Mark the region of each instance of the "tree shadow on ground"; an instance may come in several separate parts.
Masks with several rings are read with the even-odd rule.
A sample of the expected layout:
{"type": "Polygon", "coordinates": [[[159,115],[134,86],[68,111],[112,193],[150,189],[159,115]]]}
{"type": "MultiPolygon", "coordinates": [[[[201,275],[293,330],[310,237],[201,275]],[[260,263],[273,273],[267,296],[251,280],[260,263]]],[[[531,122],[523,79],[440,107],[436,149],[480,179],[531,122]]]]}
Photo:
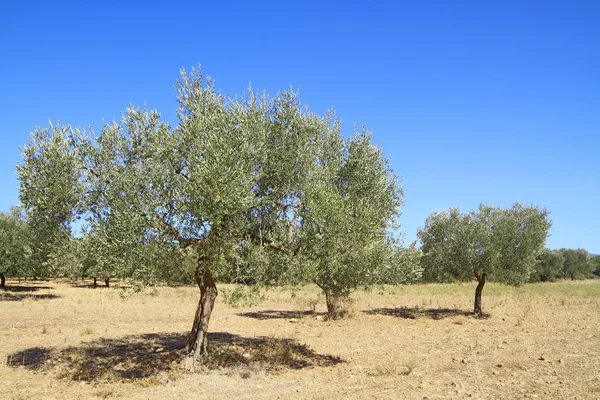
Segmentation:
{"type": "Polygon", "coordinates": [[[310,316],[325,315],[325,313],[319,313],[312,311],[297,311],[275,310],[263,310],[265,311],[251,312],[246,312],[235,314],[239,316],[261,320],[278,319],[285,319],[300,318],[310,316]]]}
{"type": "Polygon", "coordinates": [[[459,316],[466,316],[475,317],[475,313],[456,309],[441,308],[433,309],[423,309],[418,307],[410,308],[403,307],[399,308],[380,308],[368,310],[364,310],[363,312],[370,315],[383,315],[392,316],[405,319],[415,319],[423,317],[437,320],[459,316]]]}
{"type": "Polygon", "coordinates": [[[41,290],[47,290],[54,289],[53,287],[47,286],[32,286],[12,285],[7,285],[4,289],[5,292],[33,292],[41,290]]]}
{"type": "MultiPolygon", "coordinates": [[[[15,368],[22,367],[37,371],[55,370],[59,378],[80,381],[96,382],[105,381],[128,381],[156,376],[160,373],[182,369],[182,362],[185,356],[183,351],[188,334],[178,333],[133,335],[115,339],[102,339],[63,349],[52,349],[36,347],[11,354],[7,357],[7,365],[15,368]]],[[[267,371],[276,371],[286,369],[298,369],[322,366],[332,366],[344,361],[340,357],[318,354],[305,345],[290,339],[281,339],[264,337],[248,338],[223,332],[209,333],[209,356],[204,365],[208,369],[231,368],[256,365],[267,371]]]]}
{"type": "Polygon", "coordinates": [[[15,294],[8,292],[0,292],[0,302],[5,301],[22,301],[27,299],[36,300],[46,300],[57,299],[62,296],[51,294],[20,294],[22,293],[15,294]]]}

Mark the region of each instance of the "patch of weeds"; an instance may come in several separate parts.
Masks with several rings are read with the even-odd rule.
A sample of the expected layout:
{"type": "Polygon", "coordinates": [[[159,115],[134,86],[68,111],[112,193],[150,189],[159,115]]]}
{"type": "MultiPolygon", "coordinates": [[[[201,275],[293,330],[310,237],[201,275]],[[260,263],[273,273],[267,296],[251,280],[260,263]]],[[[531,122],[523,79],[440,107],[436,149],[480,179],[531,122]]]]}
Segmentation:
{"type": "Polygon", "coordinates": [[[104,399],[118,396],[118,392],[112,389],[108,388],[104,388],[97,392],[96,391],[96,396],[102,399],[104,399]]]}
{"type": "Polygon", "coordinates": [[[230,307],[236,308],[244,306],[247,307],[251,307],[259,304],[267,299],[267,296],[261,294],[260,288],[255,286],[249,287],[242,285],[238,285],[232,290],[223,289],[222,294],[223,302],[230,307]]]}
{"type": "Polygon", "coordinates": [[[378,377],[391,376],[396,374],[397,372],[396,367],[391,365],[377,365],[374,369],[367,371],[367,375],[374,377],[378,377]]]}
{"type": "Polygon", "coordinates": [[[446,336],[444,340],[444,342],[449,343],[452,339],[452,331],[448,328],[446,328],[446,336]]]}
{"type": "Polygon", "coordinates": [[[408,312],[413,319],[420,319],[423,315],[423,314],[419,305],[416,305],[413,309],[409,309],[408,312]]]}
{"type": "Polygon", "coordinates": [[[562,298],[564,299],[561,299],[561,306],[565,306],[569,303],[565,300],[567,299],[562,298]]]}
{"type": "Polygon", "coordinates": [[[243,370],[245,371],[240,372],[240,378],[244,379],[248,379],[252,377],[252,372],[248,370],[243,370]]]}
{"type": "Polygon", "coordinates": [[[43,334],[47,334],[48,332],[47,327],[45,326],[43,326],[41,333],[43,334]]]}
{"type": "Polygon", "coordinates": [[[83,336],[87,335],[91,335],[95,333],[96,332],[96,328],[92,326],[87,326],[81,331],[81,335],[83,336]]]}
{"type": "Polygon", "coordinates": [[[403,370],[401,374],[407,376],[411,374],[414,370],[416,368],[419,366],[419,362],[417,359],[411,358],[412,359],[405,360],[402,365],[403,366],[403,370]]]}

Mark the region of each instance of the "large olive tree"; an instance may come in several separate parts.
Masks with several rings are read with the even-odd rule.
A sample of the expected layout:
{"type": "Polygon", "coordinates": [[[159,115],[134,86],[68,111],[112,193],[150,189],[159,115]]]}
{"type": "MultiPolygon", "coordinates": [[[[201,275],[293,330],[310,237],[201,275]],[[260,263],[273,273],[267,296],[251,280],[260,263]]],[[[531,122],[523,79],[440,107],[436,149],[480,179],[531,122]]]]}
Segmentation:
{"type": "Polygon", "coordinates": [[[536,264],[536,256],[542,250],[551,224],[546,210],[531,206],[524,206],[517,203],[512,208],[504,209],[481,205],[478,209],[464,214],[455,208],[439,213],[435,213],[427,218],[424,228],[419,230],[418,235],[422,243],[424,273],[427,278],[441,280],[449,276],[466,282],[474,277],[479,281],[475,293],[474,312],[482,316],[481,297],[484,285],[488,279],[510,285],[521,285],[527,281],[536,264]]]}
{"type": "MultiPolygon", "coordinates": [[[[102,271],[114,276],[133,278],[139,282],[152,282],[170,275],[163,270],[172,268],[172,263],[158,263],[147,256],[148,249],[181,248],[175,254],[183,259],[196,254],[195,280],[200,290],[200,299],[187,344],[189,356],[201,360],[207,353],[208,325],[217,295],[216,278],[242,265],[254,282],[275,283],[283,279],[318,279],[319,273],[306,265],[359,266],[354,273],[363,274],[369,254],[378,254],[373,249],[382,245],[386,229],[397,212],[401,192],[380,151],[369,143],[369,135],[361,133],[350,139],[341,137],[339,120],[328,114],[323,118],[302,107],[293,91],[284,91],[271,98],[248,89],[244,97],[231,97],[220,94],[209,79],[204,81],[199,69],[189,73],[183,72],[177,84],[179,125],[173,127],[161,121],[158,111],[128,107],[120,122],[106,123],[98,134],[62,126],[36,130],[23,152],[24,163],[18,167],[23,203],[58,227],[78,216],[86,217],[89,232],[102,247],[101,258],[102,271]],[[330,244],[334,250],[327,252],[319,241],[330,244]]],[[[369,264],[375,268],[377,260],[373,258],[369,264]]]]}

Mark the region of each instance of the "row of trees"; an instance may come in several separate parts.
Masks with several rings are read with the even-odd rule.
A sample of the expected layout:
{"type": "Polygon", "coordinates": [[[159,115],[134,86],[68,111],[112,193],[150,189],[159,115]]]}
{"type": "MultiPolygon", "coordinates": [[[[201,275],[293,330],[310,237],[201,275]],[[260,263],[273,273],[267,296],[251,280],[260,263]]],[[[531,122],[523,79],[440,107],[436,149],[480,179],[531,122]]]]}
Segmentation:
{"type": "Polygon", "coordinates": [[[544,249],[538,256],[537,264],[535,270],[532,274],[530,280],[532,282],[539,282],[554,281],[557,279],[584,279],[596,276],[600,276],[600,255],[591,256],[585,249],[562,249],[558,250],[544,249]]]}

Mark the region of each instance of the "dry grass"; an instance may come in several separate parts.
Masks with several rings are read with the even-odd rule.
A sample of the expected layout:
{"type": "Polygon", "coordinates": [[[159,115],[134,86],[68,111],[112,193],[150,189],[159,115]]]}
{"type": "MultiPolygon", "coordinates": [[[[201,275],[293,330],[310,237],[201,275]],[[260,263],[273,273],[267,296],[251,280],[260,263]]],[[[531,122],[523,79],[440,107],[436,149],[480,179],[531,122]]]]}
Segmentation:
{"type": "Polygon", "coordinates": [[[206,365],[193,371],[182,367],[182,351],[197,301],[197,289],[191,287],[161,288],[155,295],[141,294],[122,300],[117,289],[62,282],[8,282],[9,290],[0,294],[2,313],[0,324],[0,398],[130,398],[134,399],[193,398],[430,398],[597,398],[600,391],[600,281],[564,282],[511,288],[490,284],[484,289],[483,306],[490,317],[478,320],[471,315],[474,285],[426,285],[387,288],[353,294],[353,317],[340,320],[324,319],[325,305],[315,286],[293,291],[282,288],[271,290],[263,303],[251,307],[231,308],[219,299],[211,322],[210,357],[206,365]]]}

